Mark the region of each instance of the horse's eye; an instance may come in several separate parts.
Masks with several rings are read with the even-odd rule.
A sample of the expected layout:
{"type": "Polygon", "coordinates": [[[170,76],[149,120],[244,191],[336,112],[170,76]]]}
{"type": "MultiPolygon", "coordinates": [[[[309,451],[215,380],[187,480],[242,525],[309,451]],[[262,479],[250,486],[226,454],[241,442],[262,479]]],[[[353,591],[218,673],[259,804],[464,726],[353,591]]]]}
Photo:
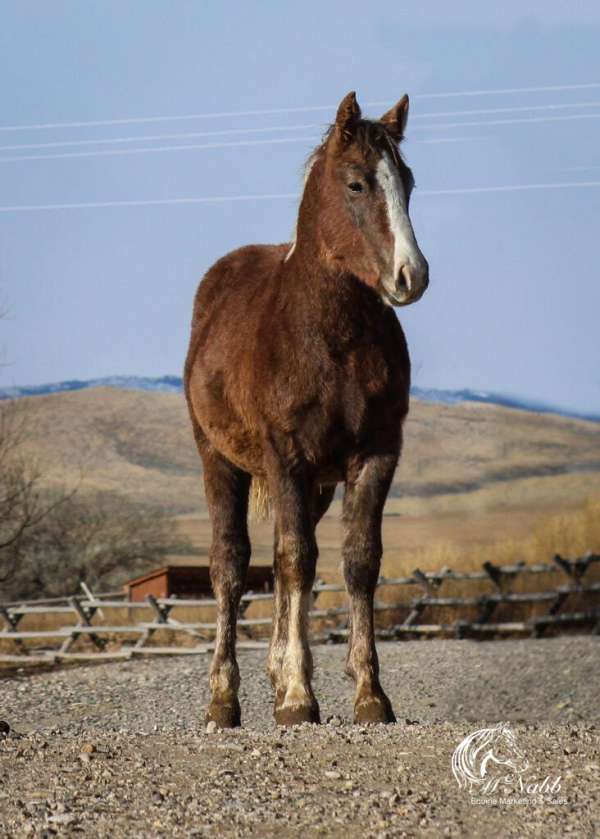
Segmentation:
{"type": "Polygon", "coordinates": [[[348,184],[348,188],[352,191],[356,193],[359,193],[363,191],[363,184],[357,181],[353,181],[348,184]]]}

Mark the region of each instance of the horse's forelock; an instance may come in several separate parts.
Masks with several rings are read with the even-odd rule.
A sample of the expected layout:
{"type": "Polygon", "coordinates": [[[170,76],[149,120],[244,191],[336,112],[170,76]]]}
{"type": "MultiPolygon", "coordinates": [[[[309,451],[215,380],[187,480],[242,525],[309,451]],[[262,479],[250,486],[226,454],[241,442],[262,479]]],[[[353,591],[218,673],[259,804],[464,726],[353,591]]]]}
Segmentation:
{"type": "MultiPolygon", "coordinates": [[[[357,144],[364,154],[374,153],[381,157],[386,152],[390,154],[394,162],[399,168],[402,164],[403,159],[397,142],[382,122],[362,119],[354,126],[351,144],[357,144]]],[[[309,158],[309,162],[316,155],[325,152],[334,134],[335,122],[326,129],[321,144],[313,152],[309,158]]]]}

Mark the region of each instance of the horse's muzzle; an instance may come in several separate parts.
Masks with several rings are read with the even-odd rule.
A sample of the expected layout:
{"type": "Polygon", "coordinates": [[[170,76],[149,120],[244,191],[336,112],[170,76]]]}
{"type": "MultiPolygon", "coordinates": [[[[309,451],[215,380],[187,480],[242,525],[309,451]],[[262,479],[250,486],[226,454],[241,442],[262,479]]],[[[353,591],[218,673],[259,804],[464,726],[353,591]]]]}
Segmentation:
{"type": "Polygon", "coordinates": [[[416,264],[410,263],[401,267],[399,274],[394,285],[383,283],[385,294],[392,306],[405,306],[418,301],[424,294],[429,284],[429,267],[426,259],[422,257],[416,264]]]}

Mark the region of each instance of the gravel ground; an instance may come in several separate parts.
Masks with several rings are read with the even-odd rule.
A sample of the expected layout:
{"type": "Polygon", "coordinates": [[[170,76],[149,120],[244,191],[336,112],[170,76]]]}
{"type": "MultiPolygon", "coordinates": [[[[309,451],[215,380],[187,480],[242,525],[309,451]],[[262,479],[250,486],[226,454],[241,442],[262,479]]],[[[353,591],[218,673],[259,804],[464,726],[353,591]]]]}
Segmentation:
{"type": "Polygon", "coordinates": [[[567,636],[561,638],[481,643],[449,640],[380,644],[382,679],[399,717],[396,726],[351,726],[352,684],[343,674],[344,648],[336,646],[315,648],[315,687],[325,725],[278,729],[273,725],[264,651],[241,651],[243,730],[207,733],[202,723],[209,658],[204,656],[123,662],[19,675],[0,684],[0,715],[13,729],[0,740],[0,836],[168,837],[361,837],[443,836],[590,837],[600,834],[600,642],[599,638],[567,636]],[[542,795],[519,791],[483,794],[459,789],[451,771],[451,755],[460,741],[475,730],[508,721],[530,765],[522,777],[527,784],[560,777],[560,790],[542,795]]]}

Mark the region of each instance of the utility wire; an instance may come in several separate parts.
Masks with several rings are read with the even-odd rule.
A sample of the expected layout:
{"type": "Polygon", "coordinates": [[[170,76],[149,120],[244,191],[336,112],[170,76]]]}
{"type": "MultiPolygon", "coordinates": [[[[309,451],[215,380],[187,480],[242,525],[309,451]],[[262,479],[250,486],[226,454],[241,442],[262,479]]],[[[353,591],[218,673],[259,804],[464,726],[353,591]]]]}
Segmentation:
{"type": "MultiPolygon", "coordinates": [[[[236,128],[194,132],[181,132],[169,134],[139,135],[110,138],[67,140],[39,143],[31,143],[0,146],[0,152],[9,151],[32,150],[66,147],[83,147],[93,145],[116,144],[199,138],[219,136],[258,134],[325,129],[327,123],[311,123],[282,126],[236,128]]],[[[440,117],[487,115],[516,112],[526,112],[580,108],[600,107],[600,100],[591,102],[565,103],[486,109],[476,109],[418,114],[410,115],[411,124],[418,120],[440,117]]]]}
{"type": "MultiPolygon", "coordinates": [[[[132,117],[102,120],[61,122],[54,122],[0,126],[0,131],[44,130],[48,129],[89,127],[96,126],[135,124],[184,120],[207,119],[216,119],[230,117],[245,117],[335,110],[336,105],[311,105],[307,106],[214,112],[179,115],[161,115],[145,117],[132,117]]],[[[546,92],[559,92],[600,88],[600,82],[588,82],[588,83],[553,85],[514,88],[492,89],[415,94],[412,98],[416,100],[424,100],[502,95],[513,95],[546,92]]],[[[391,99],[386,101],[367,102],[365,107],[384,107],[394,103],[391,99]]]]}
{"type": "MultiPolygon", "coordinates": [[[[132,149],[118,149],[100,150],[0,157],[0,163],[110,156],[117,156],[168,152],[173,151],[218,149],[296,143],[319,143],[322,139],[318,136],[302,136],[298,137],[276,138],[219,142],[215,143],[175,145],[136,148],[132,149]]],[[[447,123],[422,126],[427,130],[445,130],[457,128],[540,123],[600,118],[600,112],[593,114],[583,114],[525,118],[447,123]]],[[[417,138],[411,142],[422,143],[455,142],[474,139],[469,137],[461,138],[417,138]]]]}
{"type": "MultiPolygon", "coordinates": [[[[273,193],[269,194],[253,194],[230,196],[189,197],[96,202],[52,204],[0,206],[0,213],[11,213],[58,210],[110,208],[115,207],[133,207],[167,205],[213,204],[279,200],[296,200],[301,196],[297,193],[273,193]]],[[[554,190],[600,187],[600,180],[549,183],[515,184],[492,186],[419,190],[417,195],[429,197],[435,196],[458,195],[554,190]]]]}
{"type": "MultiPolygon", "coordinates": [[[[246,140],[201,144],[194,144],[159,146],[125,149],[121,148],[117,149],[86,151],[0,157],[0,163],[97,157],[116,156],[195,150],[220,149],[296,143],[309,143],[313,145],[320,143],[322,139],[319,135],[284,138],[272,138],[257,140],[246,140]]],[[[473,139],[468,137],[417,138],[414,142],[427,144],[452,143],[473,139]]]]}

